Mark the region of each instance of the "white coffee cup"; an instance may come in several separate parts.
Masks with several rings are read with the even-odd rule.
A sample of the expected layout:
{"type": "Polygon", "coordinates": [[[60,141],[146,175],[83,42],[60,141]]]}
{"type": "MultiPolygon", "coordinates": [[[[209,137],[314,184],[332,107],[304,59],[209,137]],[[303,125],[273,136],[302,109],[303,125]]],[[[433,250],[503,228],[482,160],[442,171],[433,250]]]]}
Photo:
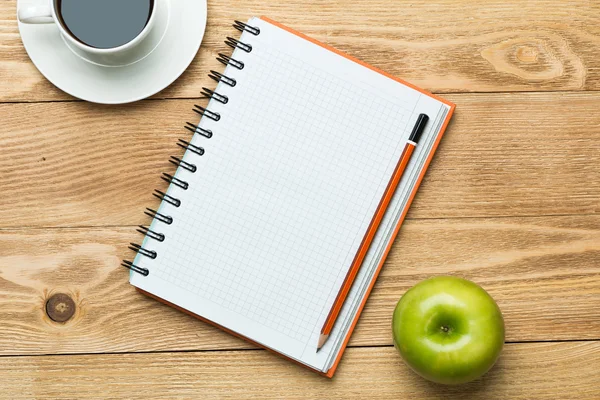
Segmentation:
{"type": "Polygon", "coordinates": [[[90,62],[105,66],[118,66],[127,65],[137,61],[148,53],[147,45],[144,45],[144,40],[153,28],[156,17],[158,7],[154,5],[147,23],[141,32],[132,40],[122,45],[111,48],[96,48],[85,44],[75,38],[62,24],[57,11],[57,0],[40,0],[38,4],[31,4],[25,5],[18,10],[18,19],[21,23],[30,24],[55,24],[60,32],[65,42],[76,54],[90,62]]]}

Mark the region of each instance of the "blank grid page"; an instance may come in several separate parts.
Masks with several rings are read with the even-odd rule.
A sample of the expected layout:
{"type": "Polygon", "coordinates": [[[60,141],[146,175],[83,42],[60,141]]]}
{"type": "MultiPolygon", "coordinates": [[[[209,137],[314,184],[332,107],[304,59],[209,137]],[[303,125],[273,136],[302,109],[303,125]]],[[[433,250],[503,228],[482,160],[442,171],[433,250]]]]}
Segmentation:
{"type": "Polygon", "coordinates": [[[226,105],[211,100],[208,109],[221,115],[219,122],[203,117],[201,126],[214,132],[211,140],[195,134],[192,143],[207,149],[202,158],[188,151],[183,158],[199,167],[195,174],[179,169],[176,176],[190,184],[186,191],[171,185],[168,194],[182,201],[179,209],[163,202],[159,212],[173,217],[173,224],[167,225],[155,220],[151,229],[165,234],[166,240],[161,243],[146,238],[144,246],[158,252],[156,260],[138,256],[135,262],[151,271],[148,277],[132,276],[132,284],[298,360],[309,348],[313,353],[319,332],[364,237],[406,142],[421,94],[398,83],[398,89],[383,88],[389,79],[321,48],[261,20],[254,19],[249,23],[260,26],[261,35],[242,34],[241,40],[252,45],[252,52],[235,51],[232,57],[245,63],[243,71],[227,66],[225,74],[236,80],[235,88],[219,83],[216,91],[230,99],[226,105]]]}
{"type": "MultiPolygon", "coordinates": [[[[271,49],[264,52],[260,59],[252,60],[238,91],[248,88],[230,129],[237,133],[219,142],[211,151],[223,151],[224,157],[214,157],[216,171],[227,171],[227,175],[215,174],[207,178],[206,187],[212,190],[211,196],[198,198],[209,210],[206,216],[196,215],[190,224],[201,223],[200,218],[207,218],[212,227],[207,233],[211,245],[220,250],[221,260],[228,265],[222,281],[205,282],[216,292],[222,292],[222,285],[233,279],[233,291],[242,304],[232,304],[235,308],[263,324],[304,342],[309,339],[314,328],[351,264],[397,160],[397,152],[401,150],[400,136],[394,132],[384,132],[377,142],[365,143],[365,131],[384,131],[373,118],[363,116],[363,112],[375,114],[390,107],[379,99],[366,96],[355,102],[350,84],[327,74],[288,55],[271,49]]],[[[405,125],[406,113],[386,109],[397,126],[405,125]]],[[[212,264],[213,269],[224,272],[220,262],[212,264]]],[[[202,248],[193,257],[203,258],[202,248]]],[[[235,301],[231,293],[226,293],[228,301],[235,301]]],[[[200,278],[206,273],[197,271],[200,278]]]]}

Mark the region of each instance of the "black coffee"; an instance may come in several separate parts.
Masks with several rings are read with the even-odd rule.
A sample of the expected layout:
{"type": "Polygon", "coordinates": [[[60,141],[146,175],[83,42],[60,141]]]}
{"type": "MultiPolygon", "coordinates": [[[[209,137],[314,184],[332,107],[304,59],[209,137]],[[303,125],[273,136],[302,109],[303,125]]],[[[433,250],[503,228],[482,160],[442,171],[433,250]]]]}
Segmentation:
{"type": "Polygon", "coordinates": [[[55,0],[58,14],[63,26],[79,41],[89,46],[101,49],[108,49],[123,45],[131,41],[140,34],[148,22],[154,5],[154,0],[55,0]]]}

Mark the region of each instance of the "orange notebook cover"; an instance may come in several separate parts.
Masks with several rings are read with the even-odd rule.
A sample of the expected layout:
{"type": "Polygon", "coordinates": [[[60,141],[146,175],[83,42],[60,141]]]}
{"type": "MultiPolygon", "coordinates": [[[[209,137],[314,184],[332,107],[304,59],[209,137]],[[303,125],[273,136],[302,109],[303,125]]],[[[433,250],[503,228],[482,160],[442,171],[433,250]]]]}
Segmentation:
{"type": "MultiPolygon", "coordinates": [[[[179,160],[179,167],[175,175],[168,175],[170,186],[166,193],[161,193],[162,202],[159,210],[147,212],[154,217],[151,227],[141,229],[146,236],[142,244],[133,248],[139,252],[133,262],[129,262],[125,265],[134,271],[131,276],[131,283],[144,293],[227,331],[312,369],[325,369],[318,372],[330,378],[334,375],[342,355],[371,290],[381,269],[413,199],[452,115],[455,105],[328,46],[304,35],[266,17],[250,19],[246,25],[236,21],[235,27],[242,32],[241,39],[228,38],[227,43],[235,49],[231,56],[220,55],[220,61],[228,66],[223,73],[211,72],[213,78],[219,82],[217,88],[210,92],[211,100],[207,107],[198,107],[195,111],[202,115],[201,123],[191,128],[195,134],[190,142],[183,142],[186,152],[183,158],[179,160]],[[213,229],[199,228],[193,217],[183,218],[186,223],[181,222],[177,215],[185,203],[192,203],[197,207],[202,207],[193,200],[189,201],[185,196],[191,196],[187,189],[194,183],[190,180],[192,168],[196,172],[199,168],[190,161],[204,154],[204,147],[209,148],[208,132],[217,134],[219,119],[228,119],[226,106],[235,94],[241,96],[240,91],[247,97],[262,93],[255,101],[265,99],[264,95],[272,96],[273,102],[265,101],[263,108],[273,107],[266,117],[260,121],[266,130],[271,126],[264,119],[276,112],[281,112],[281,117],[272,119],[274,132],[286,132],[293,129],[284,123],[279,127],[280,121],[286,121],[286,109],[283,105],[296,110],[295,114],[288,117],[292,124],[296,117],[302,117],[303,108],[302,103],[295,102],[295,99],[306,95],[305,90],[311,95],[345,98],[350,97],[348,105],[348,116],[344,114],[345,110],[337,110],[335,101],[344,102],[333,98],[332,103],[324,102],[322,107],[332,107],[329,114],[334,121],[337,116],[346,130],[341,132],[341,140],[362,139],[380,143],[381,149],[374,150],[363,159],[352,157],[351,161],[363,166],[346,175],[341,166],[339,175],[342,181],[354,182],[354,175],[368,169],[367,165],[373,165],[370,180],[365,171],[364,184],[375,190],[356,193],[356,197],[365,197],[364,204],[370,204],[362,217],[345,225],[333,226],[333,230],[338,229],[339,241],[349,244],[343,249],[352,249],[351,257],[347,253],[345,264],[330,281],[326,277],[314,278],[310,281],[312,286],[301,287],[301,289],[310,288],[316,294],[328,292],[329,297],[318,302],[307,299],[299,306],[309,308],[305,304],[309,302],[321,313],[306,313],[303,318],[319,315],[319,321],[309,328],[313,330],[302,337],[303,332],[290,332],[295,327],[294,322],[287,321],[288,315],[284,310],[276,311],[267,308],[260,310],[263,299],[256,300],[251,296],[255,293],[270,293],[278,282],[284,287],[287,281],[276,281],[282,277],[292,279],[286,275],[273,274],[273,282],[265,283],[252,277],[254,270],[259,275],[264,269],[261,265],[241,274],[238,268],[232,268],[233,275],[221,276],[222,268],[214,273],[207,271],[199,273],[190,272],[191,268],[185,266],[185,262],[194,264],[194,256],[204,257],[204,253],[191,252],[189,256],[180,259],[182,252],[194,245],[195,238],[201,239],[209,234],[225,235],[235,229],[234,225],[230,225],[228,230],[224,229],[225,233],[218,231],[222,229],[216,222],[213,229]],[[345,124],[345,118],[352,119],[352,107],[358,106],[382,111],[383,115],[376,118],[383,118],[387,115],[403,128],[399,129],[405,137],[416,114],[424,110],[428,111],[432,120],[428,133],[426,144],[417,147],[413,165],[400,176],[398,167],[397,150],[391,151],[393,146],[400,148],[405,143],[394,130],[395,125],[385,121],[381,122],[369,115],[353,120],[356,125],[362,124],[364,132],[371,129],[382,133],[387,139],[369,138],[368,134],[347,132],[353,128],[345,124]],[[345,326],[337,331],[328,354],[313,357],[309,344],[328,313],[327,307],[336,295],[334,288],[339,287],[343,273],[355,264],[366,270],[356,283],[356,293],[351,293],[352,297],[339,316],[343,320],[335,323],[345,326]],[[237,291],[229,292],[228,298],[217,304],[207,301],[205,305],[197,305],[204,302],[201,298],[206,295],[206,289],[221,292],[217,282],[211,285],[204,280],[211,277],[218,281],[231,283],[222,285],[246,289],[244,278],[253,284],[253,294],[249,288],[248,297],[239,296],[242,300],[230,298],[237,297],[237,291]],[[243,325],[237,316],[245,305],[238,303],[256,302],[254,309],[248,305],[248,315],[256,315],[255,320],[248,318],[243,325]],[[194,303],[184,294],[187,289],[191,292],[200,286],[204,289],[194,303]],[[258,82],[264,82],[268,78],[264,88],[243,87],[252,77],[258,82]],[[167,248],[167,243],[173,235],[178,235],[178,248],[174,252],[172,247],[167,248]],[[264,326],[251,327],[255,321],[263,321],[266,314],[271,315],[271,321],[264,322],[264,326]],[[362,232],[362,238],[343,233],[349,232],[349,227],[356,227],[357,232],[362,232]],[[383,170],[387,180],[377,183],[376,173],[383,170]],[[181,235],[182,229],[195,230],[193,235],[181,235]],[[389,79],[401,85],[388,90],[389,79]],[[162,253],[168,254],[163,264],[158,264],[162,253]],[[327,55],[320,50],[311,49],[313,45],[335,55],[327,55]],[[396,160],[385,163],[377,164],[379,159],[396,160]],[[313,82],[313,75],[317,82],[312,86],[302,82],[313,82]],[[326,286],[324,282],[332,282],[327,290],[320,288],[326,286]],[[361,96],[353,95],[353,90],[361,91],[361,96]],[[169,262],[178,267],[170,270],[168,266],[169,262]],[[373,88],[366,87],[366,83],[375,83],[373,88]],[[366,74],[363,69],[375,72],[377,76],[371,73],[366,74]],[[181,224],[176,232],[171,226],[181,224]],[[327,63],[327,68],[320,69],[322,63],[327,63]],[[302,345],[296,346],[296,343],[307,343],[302,350],[302,345]],[[278,346],[282,349],[292,349],[288,352],[278,350],[278,346]],[[382,206],[389,203],[393,210],[382,206]],[[340,63],[340,71],[336,69],[336,63],[340,63]],[[236,87],[242,87],[238,92],[234,91],[236,87]],[[249,334],[239,332],[246,329],[249,334]],[[341,61],[339,57],[352,62],[341,61]],[[318,56],[311,60],[313,53],[318,56]],[[394,96],[400,98],[396,103],[394,96]],[[405,111],[396,113],[396,109],[405,111]],[[238,322],[240,329],[235,329],[238,322]],[[304,57],[298,57],[304,53],[304,57]],[[260,65],[260,71],[256,65],[260,65]]],[[[257,197],[256,203],[261,205],[261,210],[265,215],[253,220],[255,225],[260,225],[267,230],[274,228],[271,236],[261,236],[261,240],[269,239],[277,241],[279,236],[290,237],[312,249],[307,253],[294,253],[298,248],[297,244],[290,246],[289,257],[301,255],[305,260],[319,253],[319,241],[310,247],[310,237],[293,238],[294,232],[288,232],[285,220],[278,225],[274,222],[271,227],[268,216],[277,221],[277,213],[269,214],[267,204],[277,210],[281,203],[273,202],[269,196],[257,193],[248,194],[257,197]]],[[[318,203],[324,200],[317,197],[327,197],[326,192],[316,192],[315,203],[307,203],[320,205],[327,212],[326,204],[334,209],[331,215],[322,219],[323,223],[330,221],[326,218],[337,218],[341,216],[349,220],[356,215],[356,209],[350,213],[341,207],[335,208],[335,200],[354,202],[355,192],[348,193],[347,187],[339,190],[329,203],[318,203]]],[[[296,159],[293,152],[303,142],[295,143],[297,136],[291,135],[287,139],[283,133],[281,141],[291,142],[273,145],[262,157],[266,159],[277,151],[286,151],[279,159],[279,163],[288,158],[294,159],[295,163],[286,172],[296,174],[295,168],[303,168],[302,162],[306,162],[300,154],[296,159]]],[[[244,241],[241,235],[242,241],[234,241],[226,254],[215,260],[215,264],[232,265],[232,260],[243,263],[245,254],[262,256],[258,252],[252,253],[244,241]],[[228,260],[232,251],[236,252],[236,244],[240,242],[240,255],[228,260]]],[[[322,118],[319,126],[308,126],[318,131],[339,133],[338,125],[327,126],[329,118],[322,118]]],[[[218,222],[227,226],[230,213],[237,212],[235,203],[226,211],[218,222]]],[[[332,160],[322,160],[323,164],[310,160],[319,165],[327,167],[327,162],[336,163],[335,146],[322,154],[332,155],[332,160]]],[[[245,118],[252,118],[252,114],[256,115],[262,111],[256,108],[251,113],[241,105],[236,105],[239,115],[249,114],[245,118]]],[[[241,182],[238,176],[215,178],[215,182],[241,182]]],[[[267,172],[277,168],[280,164],[273,164],[253,177],[260,179],[267,172]]],[[[352,163],[343,164],[352,152],[345,153],[340,149],[340,164],[346,167],[352,163]]],[[[332,178],[327,182],[330,186],[334,184],[337,176],[333,173],[320,172],[326,176],[322,179],[332,178]]],[[[328,145],[328,135],[322,134],[310,139],[314,141],[323,140],[322,146],[328,145]]],[[[278,135],[264,138],[264,146],[271,146],[271,142],[280,140],[278,135]]],[[[217,204],[223,204],[229,198],[224,194],[217,202],[213,198],[203,199],[207,203],[214,200],[217,204]]],[[[263,162],[257,155],[249,156],[250,165],[263,162]]],[[[292,188],[288,188],[290,194],[284,200],[292,203],[296,198],[292,188]]],[[[245,126],[239,122],[227,122],[231,126],[243,131],[245,126]]],[[[281,293],[272,300],[276,302],[281,298],[285,301],[287,293],[281,293]]],[[[243,225],[245,216],[241,214],[236,216],[238,223],[243,225]]],[[[222,242],[213,241],[211,237],[210,246],[222,247],[222,242]]],[[[294,224],[294,229],[300,230],[302,221],[298,219],[294,224]]],[[[323,235],[323,242],[329,240],[335,244],[336,237],[331,238],[323,235]]],[[[293,211],[288,211],[284,202],[284,209],[287,217],[293,216],[293,211]]],[[[313,222],[312,230],[320,228],[325,229],[332,225],[321,227],[313,222]]],[[[221,170],[232,164],[224,162],[218,166],[221,170]]],[[[274,180],[265,179],[264,185],[274,184],[274,180]]],[[[314,159],[320,155],[319,149],[314,149],[314,159]]],[[[318,173],[311,176],[313,180],[321,177],[318,173]]],[[[319,114],[309,104],[308,108],[315,114],[319,114]]],[[[298,172],[299,182],[303,183],[301,172],[298,172]]],[[[247,202],[244,212],[252,209],[247,202]]],[[[321,221],[318,214],[313,221],[321,221]]],[[[218,190],[236,190],[230,187],[218,190]]],[[[306,169],[310,169],[311,163],[307,162],[306,169]]],[[[304,281],[309,282],[308,277],[301,277],[304,281]]],[[[316,260],[314,265],[320,265],[321,261],[316,260]]],[[[265,247],[265,251],[272,250],[272,247],[265,247]]],[[[276,195],[277,191],[273,190],[270,195],[276,195]]],[[[251,146],[255,143],[250,141],[246,144],[251,146]]],[[[197,247],[202,248],[202,239],[197,247]]],[[[259,242],[255,241],[254,246],[260,246],[259,242]]],[[[250,235],[253,228],[247,228],[250,235]]],[[[305,262],[310,268],[311,262],[305,262]]],[[[232,136],[232,143],[237,143],[232,136]]],[[[345,254],[340,251],[340,258],[345,254]]],[[[305,126],[301,132],[307,131],[305,126]]],[[[263,187],[257,184],[253,187],[263,187]]],[[[255,190],[250,185],[250,191],[255,190]]],[[[248,189],[242,195],[247,195],[248,189]]]]}

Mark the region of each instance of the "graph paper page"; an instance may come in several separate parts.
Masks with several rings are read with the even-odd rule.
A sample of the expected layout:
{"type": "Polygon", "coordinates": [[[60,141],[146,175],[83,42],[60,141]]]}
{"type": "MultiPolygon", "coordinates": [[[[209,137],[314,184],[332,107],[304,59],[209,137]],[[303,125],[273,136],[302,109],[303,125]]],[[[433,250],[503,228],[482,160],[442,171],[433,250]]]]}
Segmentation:
{"type": "Polygon", "coordinates": [[[148,277],[132,274],[131,283],[138,287],[266,346],[319,369],[327,363],[328,356],[314,357],[320,330],[357,252],[397,164],[417,115],[424,112],[434,117],[440,111],[440,102],[260,19],[251,19],[248,24],[261,28],[258,37],[245,31],[239,40],[252,46],[250,54],[236,48],[231,57],[244,63],[242,71],[229,65],[223,73],[237,82],[233,87],[220,82],[215,91],[229,99],[226,105],[212,99],[207,108],[221,117],[217,122],[204,116],[199,125],[214,132],[211,139],[195,134],[191,143],[207,150],[203,156],[187,151],[183,159],[198,166],[195,174],[180,168],[175,176],[189,184],[187,191],[171,184],[167,194],[182,201],[179,208],[163,202],[158,211],[173,218],[170,226],[155,219],[150,229],[165,235],[163,243],[146,237],[142,246],[157,252],[156,260],[138,255],[134,263],[151,271],[148,277]]]}

